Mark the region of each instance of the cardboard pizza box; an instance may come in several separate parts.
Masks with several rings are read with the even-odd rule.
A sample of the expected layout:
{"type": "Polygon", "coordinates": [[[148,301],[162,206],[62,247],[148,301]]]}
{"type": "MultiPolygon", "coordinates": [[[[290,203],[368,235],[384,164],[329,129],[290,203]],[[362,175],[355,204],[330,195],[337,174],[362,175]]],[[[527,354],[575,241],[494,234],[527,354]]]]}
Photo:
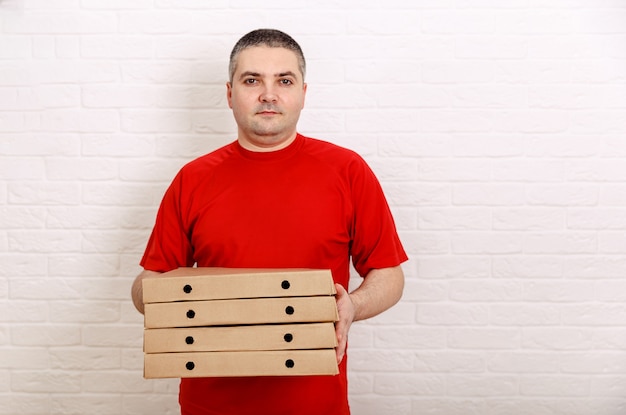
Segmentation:
{"type": "Polygon", "coordinates": [[[319,297],[294,297],[199,301],[158,303],[145,304],[144,322],[145,328],[163,328],[262,324],[288,323],[333,322],[338,320],[338,312],[334,296],[321,296],[319,297]]]}
{"type": "Polygon", "coordinates": [[[317,350],[258,351],[210,352],[180,353],[157,353],[144,355],[144,377],[148,379],[158,378],[224,377],[241,376],[289,376],[312,375],[334,375],[338,374],[335,349],[321,349],[317,350]]]}
{"type": "Polygon", "coordinates": [[[336,291],[330,270],[300,269],[246,269],[201,267],[199,268],[180,268],[163,274],[155,278],[148,278],[143,280],[143,300],[145,304],[162,302],[227,299],[270,297],[303,296],[336,295],[336,291]]]}
{"type": "Polygon", "coordinates": [[[183,328],[149,329],[144,331],[144,353],[150,353],[222,351],[312,349],[333,348],[337,346],[337,342],[334,325],[331,321],[327,323],[291,324],[213,327],[183,328]]]}

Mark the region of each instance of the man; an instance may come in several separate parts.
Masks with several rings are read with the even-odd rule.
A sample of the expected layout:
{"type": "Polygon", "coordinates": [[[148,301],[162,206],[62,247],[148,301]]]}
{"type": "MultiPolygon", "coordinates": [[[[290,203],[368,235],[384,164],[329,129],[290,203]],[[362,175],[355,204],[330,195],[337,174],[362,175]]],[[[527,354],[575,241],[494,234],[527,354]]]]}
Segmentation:
{"type": "Polygon", "coordinates": [[[132,289],[133,302],[139,311],[143,312],[141,281],[182,266],[250,268],[305,268],[330,269],[336,284],[339,320],[336,324],[337,352],[340,374],[336,376],[317,376],[181,379],[179,400],[183,415],[217,414],[224,415],[266,415],[291,414],[304,415],[349,415],[345,354],[351,322],[375,316],[395,304],[402,295],[404,279],[400,264],[407,259],[398,237],[392,217],[378,181],[361,157],[351,151],[297,133],[296,126],[306,95],[305,60],[299,45],[286,33],[263,28],[249,33],[240,39],[231,53],[227,99],[238,126],[238,136],[235,142],[191,162],[182,168],[165,194],[141,264],[145,269],[136,279],[132,289]],[[364,282],[348,295],[350,258],[364,282]]]}

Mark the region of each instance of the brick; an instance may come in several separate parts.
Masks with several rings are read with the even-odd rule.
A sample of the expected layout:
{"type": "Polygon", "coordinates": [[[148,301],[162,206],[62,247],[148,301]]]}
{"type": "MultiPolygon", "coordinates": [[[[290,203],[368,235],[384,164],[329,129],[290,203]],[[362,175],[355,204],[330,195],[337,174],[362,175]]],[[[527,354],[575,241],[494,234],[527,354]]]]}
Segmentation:
{"type": "Polygon", "coordinates": [[[570,209],[567,216],[568,228],[572,229],[587,230],[595,229],[600,230],[619,230],[626,229],[626,209],[612,209],[608,208],[584,209],[570,209]]]}
{"type": "Polygon", "coordinates": [[[607,303],[591,304],[564,305],[562,308],[562,320],[564,324],[574,326],[621,326],[626,320],[626,307],[621,304],[607,303]]]}
{"type": "Polygon", "coordinates": [[[384,185],[384,190],[390,204],[401,207],[412,206],[434,206],[449,205],[451,198],[451,189],[449,185],[445,184],[428,184],[417,182],[407,182],[405,183],[388,183],[384,185]]]}
{"type": "Polygon", "coordinates": [[[549,327],[542,328],[530,327],[523,330],[523,338],[522,343],[524,348],[530,350],[553,350],[557,351],[564,350],[586,350],[591,347],[593,339],[593,330],[589,328],[559,327],[549,327]]]}
{"type": "Polygon", "coordinates": [[[157,132],[161,133],[165,132],[174,133],[174,132],[181,133],[188,132],[191,127],[191,115],[186,111],[167,111],[163,110],[157,111],[132,109],[134,110],[121,110],[121,128],[123,132],[132,133],[153,133],[157,132]]]}
{"type": "Polygon", "coordinates": [[[14,392],[9,395],[0,395],[3,403],[3,408],[10,408],[15,409],[16,413],[27,415],[38,415],[47,412],[50,406],[50,395],[47,393],[16,393],[14,392]]]}
{"type": "Polygon", "coordinates": [[[87,13],[67,12],[63,13],[51,12],[43,12],[31,11],[26,15],[7,20],[4,24],[3,29],[7,33],[38,34],[68,34],[97,33],[114,32],[116,27],[116,22],[115,15],[106,13],[87,13]]]}
{"type": "Polygon", "coordinates": [[[439,348],[445,347],[446,343],[446,331],[439,327],[434,327],[430,328],[413,326],[411,327],[404,327],[381,327],[376,330],[374,334],[374,347],[383,349],[393,347],[397,347],[401,344],[403,348],[409,348],[415,350],[439,348]]]}
{"type": "Polygon", "coordinates": [[[86,392],[105,393],[120,393],[124,392],[137,393],[143,393],[150,392],[152,388],[151,384],[143,379],[140,373],[132,372],[110,371],[90,371],[82,374],[82,380],[83,388],[86,392]]]}
{"type": "Polygon", "coordinates": [[[51,301],[49,305],[50,321],[58,323],[89,323],[98,322],[105,323],[119,320],[119,303],[108,301],[75,301],[71,302],[63,301],[51,301]]]}
{"type": "Polygon", "coordinates": [[[510,87],[486,85],[478,86],[459,86],[455,88],[451,98],[452,106],[459,108],[503,108],[507,109],[518,108],[526,108],[528,105],[528,91],[522,87],[510,87]]]}
{"type": "Polygon", "coordinates": [[[129,182],[153,182],[160,183],[170,181],[187,161],[186,159],[180,160],[169,160],[149,161],[140,164],[135,161],[119,161],[119,179],[129,182]]]}
{"type": "Polygon", "coordinates": [[[406,249],[409,255],[429,255],[446,254],[450,253],[450,247],[451,241],[449,235],[432,231],[428,232],[422,231],[417,232],[413,231],[409,232],[400,232],[400,238],[406,245],[406,249]]]}
{"type": "Polygon", "coordinates": [[[7,135],[1,136],[0,143],[0,152],[5,156],[22,156],[31,157],[36,156],[59,155],[78,155],[80,151],[80,141],[78,137],[72,134],[47,134],[7,135]]]}
{"type": "Polygon", "coordinates": [[[120,13],[119,22],[120,33],[170,34],[180,34],[189,32],[193,18],[193,14],[168,11],[159,12],[153,11],[148,14],[143,11],[133,12],[129,12],[120,13]]]}
{"type": "Polygon", "coordinates": [[[525,234],[523,241],[523,249],[525,253],[536,254],[587,254],[597,252],[597,244],[598,246],[597,234],[590,232],[546,232],[538,233],[534,232],[525,234]]]}
{"type": "Polygon", "coordinates": [[[443,282],[416,281],[412,279],[407,279],[405,282],[405,289],[403,295],[403,299],[406,301],[423,303],[430,302],[442,301],[447,298],[448,284],[443,282]]]}
{"type": "Polygon", "coordinates": [[[6,369],[33,370],[38,369],[44,371],[49,368],[49,359],[45,348],[25,348],[21,349],[14,349],[4,350],[0,359],[0,366],[6,369]]]}
{"type": "Polygon", "coordinates": [[[469,181],[478,182],[491,180],[492,174],[492,169],[489,164],[479,160],[470,160],[464,159],[452,161],[438,160],[432,160],[426,159],[418,162],[417,167],[419,180],[427,182],[432,181],[445,181],[460,182],[469,181]]]}
{"type": "Polygon", "coordinates": [[[493,375],[486,376],[468,375],[453,375],[448,377],[448,393],[457,396],[471,396],[475,397],[484,396],[494,397],[501,396],[508,396],[516,393],[519,387],[519,381],[517,376],[493,375]]]}
{"type": "Polygon", "coordinates": [[[9,250],[13,252],[36,253],[73,252],[80,252],[80,234],[63,231],[36,231],[34,230],[24,231],[15,230],[8,233],[9,246],[9,250]]]}
{"type": "Polygon", "coordinates": [[[486,365],[485,364],[486,360],[483,354],[479,352],[464,352],[445,350],[431,352],[427,351],[420,351],[415,353],[415,371],[422,373],[484,373],[486,365]]]}
{"type": "Polygon", "coordinates": [[[371,349],[351,349],[349,358],[352,370],[359,372],[368,372],[372,371],[377,372],[411,372],[414,364],[414,353],[410,351],[390,351],[371,349]]]}
{"type": "Polygon", "coordinates": [[[560,324],[560,308],[554,305],[540,305],[521,303],[512,303],[509,305],[493,305],[490,309],[490,322],[497,326],[503,327],[526,326],[554,326],[560,324]]]}
{"type": "Polygon", "coordinates": [[[498,13],[496,24],[496,33],[524,35],[535,35],[556,34],[563,35],[571,33],[573,29],[574,13],[567,13],[562,11],[544,10],[534,8],[530,10],[504,12],[498,13]]]}
{"type": "Polygon", "coordinates": [[[139,86],[114,86],[108,85],[106,86],[86,86],[81,89],[82,102],[85,107],[90,108],[123,108],[127,107],[132,108],[151,107],[155,105],[155,88],[139,86]]]}
{"type": "Polygon", "coordinates": [[[472,35],[465,36],[457,42],[456,51],[456,56],[460,58],[487,59],[519,59],[527,57],[529,48],[528,41],[520,36],[503,36],[495,37],[484,35],[472,35]]]}
{"type": "Polygon", "coordinates": [[[561,354],[559,360],[559,365],[562,372],[570,374],[603,374],[607,375],[616,374],[626,374],[626,366],[623,361],[619,357],[620,353],[615,351],[611,352],[608,351],[601,354],[586,352],[574,352],[561,354]]]}
{"type": "MultiPolygon", "coordinates": [[[[31,57],[33,53],[32,38],[25,36],[4,35],[0,40],[0,59],[23,59],[31,57]]],[[[9,32],[10,28],[5,31],[9,32]]]]}
{"type": "Polygon", "coordinates": [[[508,160],[506,161],[494,161],[491,166],[494,181],[529,182],[562,182],[566,179],[567,165],[565,162],[545,161],[526,161],[508,160]]]}
{"type": "Polygon", "coordinates": [[[11,298],[23,300],[44,300],[48,299],[53,300],[55,299],[74,300],[81,298],[82,284],[74,279],[66,279],[56,278],[52,279],[46,278],[30,278],[25,276],[19,279],[12,279],[9,285],[11,298]]]}
{"type": "Polygon", "coordinates": [[[624,274],[622,270],[626,269],[626,259],[621,256],[587,255],[577,255],[568,259],[564,264],[564,274],[570,277],[585,278],[623,278],[624,274]]]}
{"type": "Polygon", "coordinates": [[[153,57],[155,48],[154,40],[149,37],[128,35],[122,36],[115,36],[105,35],[99,36],[95,36],[85,37],[81,38],[80,49],[82,58],[110,58],[133,59],[144,59],[153,57]]]}
{"type": "Polygon", "coordinates": [[[143,232],[127,231],[90,231],[83,233],[81,251],[85,253],[97,253],[106,254],[126,252],[134,252],[140,255],[143,251],[145,242],[145,235],[143,232]]]}
{"type": "Polygon", "coordinates": [[[498,281],[472,280],[470,281],[454,281],[450,283],[449,294],[451,300],[462,302],[480,303],[485,302],[514,302],[522,300],[522,284],[516,281],[498,281]]]}
{"type": "Polygon", "coordinates": [[[73,346],[81,343],[81,331],[79,326],[66,326],[62,325],[46,326],[36,324],[34,325],[27,325],[19,327],[13,327],[11,330],[11,344],[16,346],[41,347],[73,346]]]}
{"type": "Polygon", "coordinates": [[[412,374],[379,374],[375,375],[374,392],[384,396],[401,396],[405,395],[412,396],[418,395],[418,396],[441,395],[445,393],[446,389],[446,377],[442,375],[412,374]]]}
{"type": "Polygon", "coordinates": [[[109,9],[113,10],[124,9],[139,9],[150,8],[153,4],[153,0],[81,0],[81,7],[87,9],[109,9]]]}
{"type": "Polygon", "coordinates": [[[517,184],[483,183],[479,184],[473,183],[466,183],[462,184],[454,184],[452,191],[452,204],[465,206],[469,205],[494,206],[517,206],[525,204],[526,198],[524,194],[524,186],[517,184]]]}
{"type": "Polygon", "coordinates": [[[557,353],[552,352],[499,352],[487,358],[486,366],[490,372],[501,373],[518,373],[525,374],[538,373],[548,374],[560,372],[559,361],[559,357],[557,353]]]}
{"type": "Polygon", "coordinates": [[[448,347],[455,349],[484,350],[495,349],[515,349],[519,348],[521,341],[521,334],[520,330],[513,328],[480,328],[458,328],[450,329],[448,333],[448,347]]]}
{"type": "Polygon", "coordinates": [[[523,239],[522,235],[515,233],[502,233],[480,232],[469,231],[467,232],[454,232],[451,237],[452,252],[456,254],[508,254],[521,253],[523,248],[523,239]]]}
{"type": "Polygon", "coordinates": [[[106,133],[118,130],[120,125],[120,117],[118,111],[108,110],[82,110],[55,109],[42,112],[42,125],[47,131],[56,132],[87,132],[91,133],[96,132],[106,133]]]}
{"type": "Polygon", "coordinates": [[[624,243],[626,242],[626,235],[622,232],[614,232],[610,233],[603,233],[599,235],[598,248],[598,252],[604,254],[620,254],[623,250],[624,243]]]}
{"type": "Polygon", "coordinates": [[[22,207],[0,206],[0,228],[5,230],[12,229],[33,229],[42,228],[45,223],[47,214],[46,209],[39,207],[22,207]]]}
{"type": "Polygon", "coordinates": [[[469,397],[465,398],[448,397],[444,398],[430,397],[415,397],[412,401],[413,414],[427,413],[429,412],[434,415],[480,415],[491,414],[490,409],[495,410],[494,399],[490,399],[489,403],[484,402],[483,400],[469,397]]]}
{"type": "Polygon", "coordinates": [[[582,182],[601,182],[605,181],[620,182],[624,181],[626,178],[626,173],[620,169],[622,163],[618,160],[612,159],[611,160],[571,162],[569,165],[568,180],[582,182]]]}
{"type": "Polygon", "coordinates": [[[594,299],[594,283],[591,281],[582,281],[571,280],[567,281],[537,281],[529,282],[524,284],[524,300],[528,301],[547,302],[554,303],[567,302],[588,301],[594,299]]]}
{"type": "Polygon", "coordinates": [[[81,391],[81,375],[77,373],[66,373],[59,371],[20,371],[14,373],[11,380],[12,390],[17,392],[38,393],[75,393],[81,391]]]}
{"type": "Polygon", "coordinates": [[[520,378],[520,391],[521,395],[532,396],[553,396],[573,397],[584,396],[589,393],[589,385],[590,383],[588,379],[573,376],[559,375],[548,375],[538,376],[528,375],[520,378]]]}
{"type": "Polygon", "coordinates": [[[86,413],[90,413],[96,415],[113,415],[122,414],[122,399],[119,399],[119,394],[95,394],[79,393],[79,400],[76,395],[58,394],[51,395],[50,404],[45,407],[50,409],[52,413],[61,413],[69,415],[80,415],[86,413]]]}
{"type": "Polygon", "coordinates": [[[566,214],[561,208],[517,208],[505,209],[495,209],[493,212],[493,229],[500,230],[564,230],[566,226],[566,214]]]}
{"type": "Polygon", "coordinates": [[[97,347],[126,348],[136,348],[140,349],[143,344],[143,331],[140,326],[123,326],[112,324],[107,325],[101,324],[94,325],[90,324],[86,324],[83,328],[83,334],[84,338],[83,343],[88,346],[97,347]]]}
{"type": "Polygon", "coordinates": [[[453,151],[454,146],[452,140],[447,135],[439,134],[430,134],[425,136],[401,135],[383,136],[380,140],[380,156],[391,157],[445,157],[453,151]]]}
{"type": "Polygon", "coordinates": [[[110,184],[100,183],[88,183],[83,186],[82,202],[88,205],[99,206],[116,206],[153,207],[159,203],[167,187],[167,183],[140,185],[141,184],[125,183],[121,184],[117,183],[110,184]]]}
{"type": "Polygon", "coordinates": [[[114,180],[119,177],[118,170],[118,165],[116,161],[111,159],[92,159],[83,158],[79,159],[65,158],[51,158],[46,161],[46,177],[51,180],[64,181],[75,181],[114,180]]]}
{"type": "Polygon", "coordinates": [[[603,142],[589,135],[573,135],[562,136],[557,136],[545,137],[547,136],[529,138],[528,142],[527,155],[534,157],[557,157],[563,159],[571,157],[590,157],[599,155],[603,146],[603,142]]]}
{"type": "Polygon", "coordinates": [[[145,136],[134,134],[124,134],[114,133],[112,134],[86,134],[81,136],[81,154],[85,156],[113,156],[118,158],[144,156],[153,154],[155,145],[154,138],[150,135],[145,136]]]}
{"type": "Polygon", "coordinates": [[[489,320],[489,307],[482,305],[465,305],[457,304],[443,303],[441,304],[422,304],[417,307],[417,315],[416,322],[421,325],[440,326],[479,326],[486,325],[489,320]]]}
{"type": "Polygon", "coordinates": [[[36,301],[15,301],[13,300],[0,302],[0,321],[12,323],[21,322],[19,323],[39,322],[46,321],[49,314],[47,304],[36,301]]]}
{"type": "Polygon", "coordinates": [[[183,108],[187,109],[191,108],[218,109],[227,108],[227,103],[224,85],[215,86],[211,85],[204,85],[202,86],[171,86],[158,88],[155,92],[156,94],[156,106],[162,108],[183,108]]]}
{"type": "MultiPolygon", "coordinates": [[[[156,0],[155,3],[156,7],[161,8],[174,8],[197,9],[210,9],[219,8],[217,9],[225,8],[229,2],[225,0],[217,1],[212,2],[208,3],[202,0],[156,0]]],[[[104,2],[107,0],[91,0],[96,1],[104,2]]],[[[152,0],[148,1],[152,5],[152,0]]]]}
{"type": "Polygon", "coordinates": [[[122,399],[122,413],[129,414],[136,414],[144,412],[153,413],[160,413],[170,415],[177,414],[180,410],[177,395],[173,393],[168,394],[152,394],[148,395],[142,394],[129,394],[122,399]]]}
{"type": "Polygon", "coordinates": [[[71,59],[57,60],[43,61],[34,67],[29,67],[30,78],[33,82],[44,83],[60,83],[67,84],[101,82],[115,82],[119,80],[119,67],[115,62],[105,61],[98,62],[98,61],[71,59]]]}
{"type": "Polygon", "coordinates": [[[18,275],[22,277],[33,276],[40,276],[45,274],[47,270],[47,258],[46,258],[39,254],[8,254],[8,241],[6,235],[4,237],[6,246],[6,250],[0,253],[0,257],[3,265],[0,269],[0,276],[6,277],[10,276],[14,277],[18,275]]]}
{"type": "Polygon", "coordinates": [[[464,256],[460,255],[446,256],[420,256],[417,260],[418,274],[420,278],[430,279],[467,278],[483,278],[491,276],[491,261],[489,257],[464,256]]]}
{"type": "Polygon", "coordinates": [[[591,186],[582,184],[568,183],[564,184],[537,184],[528,189],[526,197],[530,205],[553,206],[591,206],[598,203],[600,190],[595,186],[591,186]]]}

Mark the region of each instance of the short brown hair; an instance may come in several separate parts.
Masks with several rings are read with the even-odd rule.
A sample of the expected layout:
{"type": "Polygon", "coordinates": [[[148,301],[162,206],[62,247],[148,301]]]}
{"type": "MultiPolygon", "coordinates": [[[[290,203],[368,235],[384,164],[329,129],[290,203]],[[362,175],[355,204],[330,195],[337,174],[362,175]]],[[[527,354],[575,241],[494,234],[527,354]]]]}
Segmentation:
{"type": "Polygon", "coordinates": [[[306,62],[301,48],[297,42],[289,35],[281,31],[274,29],[257,29],[246,34],[237,42],[231,51],[229,65],[229,79],[232,82],[236,69],[238,56],[240,52],[247,48],[259,46],[263,46],[279,48],[284,48],[292,51],[296,54],[299,64],[299,68],[304,80],[306,69],[306,62]]]}

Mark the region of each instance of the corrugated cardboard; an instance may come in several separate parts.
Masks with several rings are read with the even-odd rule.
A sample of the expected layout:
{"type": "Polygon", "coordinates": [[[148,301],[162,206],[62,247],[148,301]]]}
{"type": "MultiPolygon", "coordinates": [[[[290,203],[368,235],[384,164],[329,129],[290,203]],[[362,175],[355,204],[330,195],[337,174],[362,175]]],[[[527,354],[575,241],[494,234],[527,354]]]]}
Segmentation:
{"type": "Polygon", "coordinates": [[[264,269],[183,268],[159,276],[142,280],[145,307],[144,322],[144,374],[145,378],[235,376],[333,375],[338,373],[335,350],[337,342],[333,323],[339,319],[335,297],[336,291],[330,270],[289,269],[272,270],[264,269]]]}
{"type": "Polygon", "coordinates": [[[143,303],[223,299],[300,296],[336,295],[336,292],[330,270],[294,269],[241,269],[200,267],[201,268],[180,268],[163,274],[157,278],[143,279],[143,303]]]}
{"type": "Polygon", "coordinates": [[[144,354],[144,378],[186,377],[202,377],[263,376],[325,375],[337,375],[338,371],[335,349],[318,350],[262,351],[218,352],[144,354]]]}
{"type": "Polygon", "coordinates": [[[334,348],[337,344],[334,323],[291,324],[240,326],[188,328],[148,329],[144,331],[144,353],[150,353],[218,351],[238,351],[308,349],[334,348]]]}
{"type": "Polygon", "coordinates": [[[331,296],[319,297],[258,298],[252,299],[198,301],[145,304],[144,319],[146,328],[197,327],[202,326],[264,324],[277,323],[332,322],[338,320],[338,316],[335,298],[331,296]]]}

